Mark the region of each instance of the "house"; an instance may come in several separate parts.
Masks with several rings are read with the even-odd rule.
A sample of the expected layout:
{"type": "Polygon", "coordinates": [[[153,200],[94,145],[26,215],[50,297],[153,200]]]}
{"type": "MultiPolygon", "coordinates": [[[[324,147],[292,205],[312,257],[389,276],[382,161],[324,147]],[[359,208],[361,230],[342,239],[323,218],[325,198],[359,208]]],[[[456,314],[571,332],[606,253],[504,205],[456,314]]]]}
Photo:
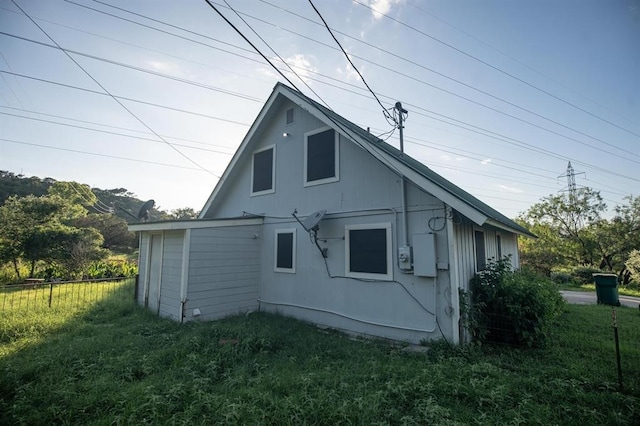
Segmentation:
{"type": "Polygon", "coordinates": [[[274,312],[349,332],[416,343],[424,340],[445,338],[450,342],[460,341],[459,289],[466,289],[473,274],[484,266],[487,258],[511,256],[513,266],[518,267],[517,237],[533,234],[405,154],[295,90],[279,83],[274,89],[209,198],[197,220],[142,223],[129,228],[140,233],[139,283],[137,301],[162,315],[179,321],[210,320],[248,311],[274,312]]]}

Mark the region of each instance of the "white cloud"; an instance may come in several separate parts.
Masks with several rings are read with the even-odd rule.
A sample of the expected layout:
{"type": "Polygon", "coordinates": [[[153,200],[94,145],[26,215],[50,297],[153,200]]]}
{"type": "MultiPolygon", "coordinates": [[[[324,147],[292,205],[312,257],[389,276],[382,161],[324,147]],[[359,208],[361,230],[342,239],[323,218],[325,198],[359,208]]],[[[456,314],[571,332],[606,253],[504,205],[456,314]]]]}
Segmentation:
{"type": "Polygon", "coordinates": [[[507,192],[516,193],[522,193],[525,192],[521,189],[514,187],[510,187],[506,185],[500,184],[497,187],[507,192]]]}
{"type": "Polygon", "coordinates": [[[284,59],[287,64],[308,84],[311,82],[308,79],[311,73],[317,72],[317,68],[312,65],[312,61],[316,59],[312,56],[299,53],[284,59]]]}
{"type": "Polygon", "coordinates": [[[402,0],[365,0],[364,4],[365,3],[372,8],[372,12],[374,20],[378,20],[383,17],[383,14],[388,14],[393,6],[399,3],[402,0]]]}
{"type": "MultiPolygon", "coordinates": [[[[362,80],[360,76],[348,61],[347,62],[344,68],[337,68],[337,73],[342,77],[347,80],[351,79],[357,81],[362,80]]],[[[364,73],[364,66],[357,69],[362,73],[364,73]]],[[[351,55],[348,53],[349,59],[353,60],[351,55]]]]}
{"type": "Polygon", "coordinates": [[[485,159],[481,161],[481,164],[484,165],[488,164],[492,162],[493,161],[489,158],[490,159],[485,159]]]}

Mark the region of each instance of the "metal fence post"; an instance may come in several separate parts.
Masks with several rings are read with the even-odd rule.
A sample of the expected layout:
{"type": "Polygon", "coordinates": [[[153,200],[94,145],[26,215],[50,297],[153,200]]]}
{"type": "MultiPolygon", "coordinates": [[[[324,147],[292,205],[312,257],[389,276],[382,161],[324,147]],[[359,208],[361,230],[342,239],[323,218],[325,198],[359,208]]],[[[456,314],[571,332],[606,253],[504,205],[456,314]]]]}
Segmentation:
{"type": "Polygon", "coordinates": [[[51,281],[50,286],[49,300],[48,305],[50,309],[52,305],[53,291],[53,282],[52,283],[51,281]]]}

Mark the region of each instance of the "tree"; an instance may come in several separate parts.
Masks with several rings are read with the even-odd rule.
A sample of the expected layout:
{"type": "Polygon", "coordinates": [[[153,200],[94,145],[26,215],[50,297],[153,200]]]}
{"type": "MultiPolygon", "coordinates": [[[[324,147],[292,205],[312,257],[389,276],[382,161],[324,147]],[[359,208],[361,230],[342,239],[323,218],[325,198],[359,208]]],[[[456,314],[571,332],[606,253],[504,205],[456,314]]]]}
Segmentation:
{"type": "MultiPolygon", "coordinates": [[[[599,265],[603,255],[601,251],[602,246],[597,242],[598,234],[594,232],[594,228],[602,221],[601,215],[606,209],[606,205],[598,192],[588,188],[579,188],[575,194],[550,195],[531,207],[520,219],[522,223],[531,228],[546,230],[542,234],[536,247],[540,251],[545,249],[541,247],[552,248],[558,258],[556,264],[551,266],[560,266],[567,263],[593,267],[599,265]]],[[[527,253],[525,248],[524,257],[533,252],[527,253]]]]}
{"type": "Polygon", "coordinates": [[[74,228],[68,225],[71,221],[87,213],[81,206],[71,204],[57,195],[35,197],[31,195],[26,197],[9,197],[0,208],[0,253],[2,260],[13,264],[16,274],[20,279],[20,274],[18,266],[21,259],[29,262],[31,275],[33,275],[38,261],[51,262],[60,258],[64,252],[64,248],[73,238],[74,228]]]}
{"type": "Polygon", "coordinates": [[[128,231],[127,222],[123,219],[113,214],[90,214],[85,217],[80,218],[75,221],[74,225],[81,228],[95,228],[102,234],[103,240],[102,247],[106,249],[121,253],[130,253],[136,245],[137,241],[135,233],[128,231]]]}
{"type": "Polygon", "coordinates": [[[171,210],[168,216],[168,219],[173,220],[194,219],[198,219],[199,212],[197,212],[192,208],[188,207],[186,208],[182,208],[171,210]]]}

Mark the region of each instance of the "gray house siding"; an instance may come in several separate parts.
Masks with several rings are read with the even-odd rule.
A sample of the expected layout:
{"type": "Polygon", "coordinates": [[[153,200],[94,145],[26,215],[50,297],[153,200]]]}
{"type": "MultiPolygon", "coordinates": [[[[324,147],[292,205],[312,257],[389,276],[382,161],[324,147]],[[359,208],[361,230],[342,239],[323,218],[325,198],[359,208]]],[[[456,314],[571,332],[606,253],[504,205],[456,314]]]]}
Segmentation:
{"type": "Polygon", "coordinates": [[[211,320],[239,313],[258,309],[260,269],[260,248],[262,237],[262,229],[259,225],[213,228],[191,229],[188,269],[189,276],[184,314],[184,320],[211,320]]]}
{"type": "Polygon", "coordinates": [[[182,259],[184,231],[169,231],[164,233],[163,261],[162,262],[162,279],[160,291],[160,299],[159,312],[160,316],[167,317],[177,320],[181,319],[180,289],[181,285],[182,259]]]}
{"type": "Polygon", "coordinates": [[[145,289],[146,279],[148,271],[147,260],[148,255],[149,233],[143,233],[140,233],[139,240],[138,270],[138,282],[137,291],[135,298],[138,304],[143,305],[145,298],[145,289]]]}

